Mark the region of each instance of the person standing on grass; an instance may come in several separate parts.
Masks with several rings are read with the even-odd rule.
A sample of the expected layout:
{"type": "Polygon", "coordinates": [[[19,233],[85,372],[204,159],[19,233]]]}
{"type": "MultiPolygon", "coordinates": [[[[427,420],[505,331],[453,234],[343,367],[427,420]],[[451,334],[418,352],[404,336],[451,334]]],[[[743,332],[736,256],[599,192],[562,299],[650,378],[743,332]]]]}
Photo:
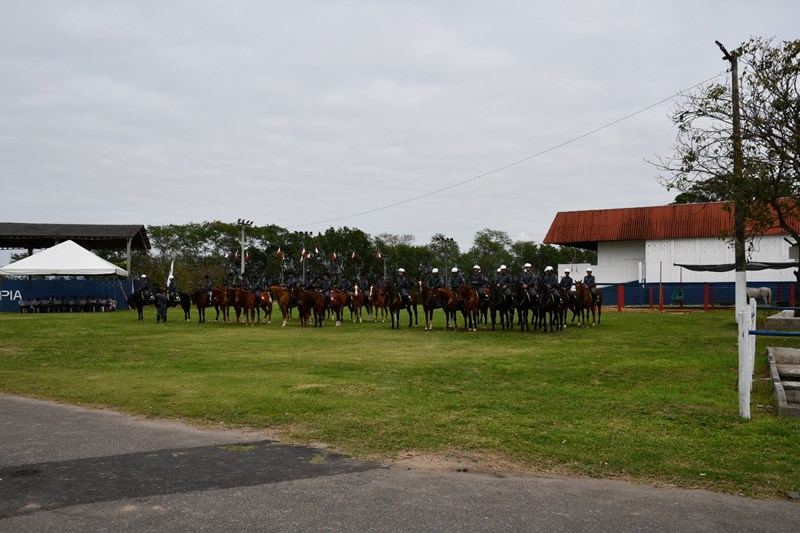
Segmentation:
{"type": "Polygon", "coordinates": [[[158,323],[167,321],[167,315],[168,299],[167,295],[163,289],[160,286],[157,291],[156,298],[157,322],[158,323]]]}

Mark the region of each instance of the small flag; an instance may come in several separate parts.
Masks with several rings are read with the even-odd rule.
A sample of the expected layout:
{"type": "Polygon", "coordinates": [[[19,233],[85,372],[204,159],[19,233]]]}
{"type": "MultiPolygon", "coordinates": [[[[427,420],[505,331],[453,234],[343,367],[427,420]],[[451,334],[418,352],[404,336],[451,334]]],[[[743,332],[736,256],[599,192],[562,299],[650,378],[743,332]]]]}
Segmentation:
{"type": "Polygon", "coordinates": [[[332,256],[331,257],[332,260],[335,261],[337,260],[337,256],[336,252],[333,252],[332,256]]]}
{"type": "Polygon", "coordinates": [[[284,254],[279,246],[279,249],[277,253],[277,255],[283,263],[284,259],[284,254]]]}
{"type": "Polygon", "coordinates": [[[303,248],[301,255],[301,260],[304,260],[307,256],[307,252],[305,248],[303,248]]]}
{"type": "Polygon", "coordinates": [[[380,260],[382,256],[380,251],[377,251],[375,255],[376,259],[379,260],[380,260]]]}
{"type": "Polygon", "coordinates": [[[250,260],[249,252],[246,252],[245,258],[245,262],[249,262],[250,260]]]}
{"type": "Polygon", "coordinates": [[[351,259],[356,259],[357,255],[356,251],[353,251],[352,254],[351,259]]]}
{"type": "Polygon", "coordinates": [[[320,252],[319,251],[317,247],[315,245],[315,254],[318,256],[320,252]]]}

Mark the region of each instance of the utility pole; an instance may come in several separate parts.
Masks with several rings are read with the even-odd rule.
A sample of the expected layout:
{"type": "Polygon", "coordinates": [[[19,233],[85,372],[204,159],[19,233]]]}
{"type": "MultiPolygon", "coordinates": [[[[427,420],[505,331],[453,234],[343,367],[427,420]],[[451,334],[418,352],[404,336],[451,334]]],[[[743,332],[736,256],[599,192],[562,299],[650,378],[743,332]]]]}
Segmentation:
{"type": "Polygon", "coordinates": [[[449,287],[448,278],[449,274],[448,265],[448,257],[449,249],[455,242],[453,238],[449,238],[442,235],[440,236],[436,236],[434,239],[442,245],[444,260],[444,268],[445,272],[444,281],[445,287],[449,287]]]}
{"type": "Polygon", "coordinates": [[[719,41],[714,41],[723,53],[723,60],[730,62],[731,66],[733,134],[732,132],[733,166],[734,231],[735,271],[735,307],[738,326],[739,376],[738,384],[740,417],[750,419],[750,390],[751,378],[749,346],[749,332],[744,329],[744,314],[750,312],[747,307],[746,286],[745,223],[745,209],[744,186],[739,87],[738,60],[736,52],[731,55],[719,41]]]}
{"type": "Polygon", "coordinates": [[[240,248],[240,276],[244,275],[245,269],[245,251],[244,247],[245,239],[245,227],[249,227],[253,225],[253,221],[242,219],[241,218],[237,220],[237,225],[239,225],[241,229],[240,248]]]}

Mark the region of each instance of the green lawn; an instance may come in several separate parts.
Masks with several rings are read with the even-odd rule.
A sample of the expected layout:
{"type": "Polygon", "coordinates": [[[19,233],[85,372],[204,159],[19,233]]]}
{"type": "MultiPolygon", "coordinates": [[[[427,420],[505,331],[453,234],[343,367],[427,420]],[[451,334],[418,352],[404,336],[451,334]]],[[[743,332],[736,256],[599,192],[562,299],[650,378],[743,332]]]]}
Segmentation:
{"type": "MultiPolygon", "coordinates": [[[[487,455],[524,470],[619,478],[765,497],[783,497],[787,491],[800,491],[800,420],[778,418],[767,376],[765,348],[759,347],[750,421],[738,418],[736,329],[732,312],[677,314],[649,313],[605,313],[601,326],[589,329],[570,328],[556,335],[498,331],[450,332],[408,328],[392,331],[387,324],[345,324],[341,327],[299,328],[296,320],[282,329],[279,320],[260,326],[185,323],[173,309],[167,324],[156,324],[154,310],[148,309],[145,322],[137,322],[135,313],[22,315],[0,314],[0,391],[163,418],[181,418],[203,424],[265,428],[289,442],[321,442],[355,456],[390,459],[405,451],[432,453],[457,451],[487,455]]],[[[788,345],[789,340],[772,338],[770,345],[788,345]]]]}

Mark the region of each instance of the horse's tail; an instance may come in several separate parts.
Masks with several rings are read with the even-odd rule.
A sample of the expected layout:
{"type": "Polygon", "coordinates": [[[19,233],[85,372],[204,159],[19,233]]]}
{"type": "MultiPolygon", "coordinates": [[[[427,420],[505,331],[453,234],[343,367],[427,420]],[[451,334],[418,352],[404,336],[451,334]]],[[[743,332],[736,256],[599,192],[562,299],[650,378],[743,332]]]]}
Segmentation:
{"type": "Polygon", "coordinates": [[[771,304],[772,302],[772,293],[771,288],[767,287],[764,287],[765,291],[765,300],[767,304],[771,304]]]}

